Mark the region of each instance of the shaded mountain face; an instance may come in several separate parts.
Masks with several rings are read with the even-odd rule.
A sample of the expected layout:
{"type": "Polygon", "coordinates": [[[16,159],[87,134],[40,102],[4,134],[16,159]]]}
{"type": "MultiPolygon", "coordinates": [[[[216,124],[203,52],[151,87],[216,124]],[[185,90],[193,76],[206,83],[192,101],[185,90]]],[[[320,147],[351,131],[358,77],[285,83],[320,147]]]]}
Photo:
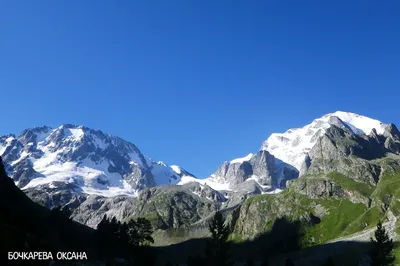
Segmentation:
{"type": "Polygon", "coordinates": [[[133,195],[144,188],[167,184],[175,184],[180,181],[181,175],[162,162],[156,162],[143,155],[135,145],[122,139],[83,126],[63,125],[55,129],[43,127],[24,130],[18,137],[12,135],[0,138],[0,153],[6,164],[6,170],[20,188],[24,189],[31,188],[41,185],[54,186],[61,183],[73,185],[78,191],[90,194],[96,194],[108,196],[112,196],[124,194],[133,195]]]}

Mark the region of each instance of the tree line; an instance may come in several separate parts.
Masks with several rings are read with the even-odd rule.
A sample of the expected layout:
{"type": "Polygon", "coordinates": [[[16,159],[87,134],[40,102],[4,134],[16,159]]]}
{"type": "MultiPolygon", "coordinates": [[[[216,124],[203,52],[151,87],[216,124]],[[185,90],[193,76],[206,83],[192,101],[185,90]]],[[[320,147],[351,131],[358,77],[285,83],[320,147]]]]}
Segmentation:
{"type": "MultiPolygon", "coordinates": [[[[98,225],[95,233],[98,237],[103,252],[108,256],[117,257],[121,256],[128,260],[133,265],[144,265],[148,266],[155,265],[157,257],[156,252],[150,248],[150,244],[154,243],[153,235],[153,228],[149,220],[142,218],[132,219],[126,222],[119,221],[114,217],[108,217],[105,215],[98,225]],[[127,257],[126,258],[126,254],[131,254],[127,257]]],[[[231,231],[228,225],[226,225],[221,211],[217,211],[207,226],[211,236],[206,245],[203,254],[195,256],[188,257],[186,266],[201,266],[205,265],[214,266],[234,266],[234,260],[231,253],[231,243],[229,239],[231,231]]],[[[381,222],[378,222],[374,236],[375,237],[370,239],[371,247],[367,257],[367,264],[373,266],[395,266],[395,257],[393,254],[394,244],[388,233],[383,226],[381,222]]],[[[62,216],[70,217],[71,213],[69,209],[64,207],[53,209],[52,214],[55,219],[62,216]]],[[[271,265],[267,257],[264,260],[256,264],[254,260],[250,257],[246,262],[245,266],[252,266],[256,265],[265,266],[271,265]]],[[[322,266],[335,266],[333,258],[328,258],[322,266]]],[[[285,258],[285,266],[295,266],[295,263],[289,258],[285,258]]],[[[173,266],[174,264],[166,261],[165,266],[173,266]]]]}

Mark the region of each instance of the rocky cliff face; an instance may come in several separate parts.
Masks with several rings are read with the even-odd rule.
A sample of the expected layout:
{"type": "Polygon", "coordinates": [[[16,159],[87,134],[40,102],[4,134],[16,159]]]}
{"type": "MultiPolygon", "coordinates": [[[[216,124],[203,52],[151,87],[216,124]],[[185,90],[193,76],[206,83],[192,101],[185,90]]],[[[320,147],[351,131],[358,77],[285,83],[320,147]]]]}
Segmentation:
{"type": "Polygon", "coordinates": [[[393,124],[386,128],[383,135],[378,135],[375,130],[372,130],[370,135],[358,135],[348,129],[344,129],[334,126],[330,127],[323,136],[320,137],[316,144],[309,153],[310,163],[305,172],[310,174],[327,173],[336,171],[362,182],[376,185],[382,172],[381,168],[375,161],[387,156],[399,154],[396,148],[399,142],[396,134],[392,134],[397,130],[393,124]],[[386,145],[388,141],[392,141],[392,145],[386,145]]]}
{"type": "Polygon", "coordinates": [[[196,183],[191,183],[180,186],[161,186],[145,189],[140,192],[137,197],[123,195],[112,197],[107,197],[91,194],[79,193],[79,188],[73,184],[67,184],[61,183],[54,187],[49,187],[45,185],[26,189],[25,193],[36,202],[50,209],[59,206],[66,206],[73,210],[71,217],[76,221],[91,227],[95,228],[104,216],[115,217],[120,220],[127,219],[133,217],[145,217],[152,221],[155,228],[159,229],[178,228],[189,227],[203,218],[207,216],[219,206],[223,205],[227,200],[221,193],[210,188],[196,183]]]}
{"type": "Polygon", "coordinates": [[[361,203],[368,207],[372,206],[371,205],[371,199],[366,195],[362,193],[356,189],[352,189],[348,187],[341,185],[340,182],[336,182],[332,175],[327,176],[307,177],[298,179],[294,182],[290,182],[288,186],[291,190],[299,194],[304,195],[311,199],[319,199],[328,198],[332,197],[338,199],[348,199],[354,203],[361,203]]]}
{"type": "Polygon", "coordinates": [[[235,191],[246,190],[250,193],[258,192],[259,193],[268,191],[279,188],[284,188],[287,180],[293,179],[298,177],[298,171],[293,167],[277,159],[267,151],[262,150],[254,154],[250,154],[246,157],[233,160],[229,162],[224,162],[221,166],[210,178],[211,181],[224,184],[228,184],[231,190],[235,191]]]}

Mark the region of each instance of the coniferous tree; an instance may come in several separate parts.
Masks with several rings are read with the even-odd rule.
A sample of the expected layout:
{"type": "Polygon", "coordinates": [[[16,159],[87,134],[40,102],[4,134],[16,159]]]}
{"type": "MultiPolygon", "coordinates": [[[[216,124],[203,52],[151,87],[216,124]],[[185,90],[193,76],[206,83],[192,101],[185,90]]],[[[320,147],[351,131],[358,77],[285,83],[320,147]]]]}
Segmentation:
{"type": "Polygon", "coordinates": [[[108,227],[109,221],[107,217],[107,215],[104,215],[102,219],[98,225],[97,226],[97,230],[99,231],[103,231],[108,227]]]}
{"type": "Polygon", "coordinates": [[[154,239],[152,238],[153,228],[149,220],[148,220],[144,218],[138,218],[136,221],[136,225],[138,236],[140,241],[139,244],[142,245],[146,245],[150,243],[154,243],[154,239]]]}
{"type": "Polygon", "coordinates": [[[229,247],[229,242],[227,241],[230,233],[229,227],[224,224],[224,220],[222,215],[220,211],[217,211],[209,224],[209,230],[211,234],[211,239],[207,246],[206,250],[206,254],[208,265],[223,266],[229,265],[233,264],[229,262],[229,253],[228,255],[229,247]]]}
{"type": "Polygon", "coordinates": [[[107,239],[106,241],[102,241],[104,250],[111,252],[117,255],[121,253],[131,253],[130,259],[135,265],[139,266],[143,265],[148,266],[154,265],[156,258],[154,252],[146,245],[149,243],[155,243],[152,237],[153,229],[151,224],[147,219],[141,218],[122,223],[114,217],[110,219],[105,215],[97,227],[97,232],[100,237],[107,239]]]}
{"type": "Polygon", "coordinates": [[[109,224],[109,228],[108,228],[110,233],[115,237],[117,238],[115,239],[118,239],[120,234],[120,225],[121,225],[119,221],[115,218],[117,217],[113,217],[110,221],[109,224]]]}
{"type": "Polygon", "coordinates": [[[154,243],[154,239],[152,237],[153,229],[151,223],[146,219],[142,218],[138,218],[135,222],[133,219],[122,225],[124,234],[127,236],[128,243],[134,246],[147,245],[150,243],[154,243]]]}
{"type": "Polygon", "coordinates": [[[375,232],[375,239],[371,238],[372,245],[372,249],[370,254],[371,258],[371,266],[393,266],[395,261],[395,257],[392,253],[394,247],[392,239],[390,239],[388,234],[383,226],[381,222],[378,222],[376,231],[375,232]]]}

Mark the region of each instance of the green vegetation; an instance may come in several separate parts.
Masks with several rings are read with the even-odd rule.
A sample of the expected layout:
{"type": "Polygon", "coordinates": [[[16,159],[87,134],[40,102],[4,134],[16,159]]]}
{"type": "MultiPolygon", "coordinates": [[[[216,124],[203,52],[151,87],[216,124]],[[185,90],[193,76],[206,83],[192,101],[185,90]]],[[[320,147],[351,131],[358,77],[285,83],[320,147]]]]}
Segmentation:
{"type": "MultiPolygon", "coordinates": [[[[329,199],[325,200],[321,200],[320,204],[330,210],[328,214],[322,218],[320,223],[313,226],[308,226],[306,229],[307,235],[309,239],[314,240],[309,242],[309,244],[320,244],[335,238],[344,236],[350,224],[361,215],[365,212],[366,207],[362,203],[356,204],[346,199],[339,200],[333,199],[329,199]]],[[[359,230],[348,232],[350,234],[358,231],[359,230]]]]}
{"type": "Polygon", "coordinates": [[[152,237],[153,229],[150,222],[144,218],[139,218],[136,220],[131,220],[127,222],[123,223],[119,222],[114,216],[111,220],[105,215],[102,220],[97,227],[97,233],[107,238],[114,238],[112,239],[123,244],[128,244],[134,246],[145,246],[155,242],[152,237]]]}
{"type": "Polygon", "coordinates": [[[244,241],[244,238],[240,235],[234,234],[230,234],[228,238],[228,241],[235,243],[240,243],[244,241]]]}
{"type": "Polygon", "coordinates": [[[382,202],[387,208],[391,204],[393,199],[395,199],[394,204],[392,207],[393,211],[397,213],[400,212],[400,207],[397,202],[400,198],[400,171],[393,172],[389,171],[389,173],[384,174],[380,180],[377,187],[371,196],[374,200],[382,202]]]}
{"type": "MultiPolygon", "coordinates": [[[[242,211],[246,210],[248,218],[244,220],[239,220],[236,226],[235,230],[230,239],[235,242],[241,242],[251,236],[247,228],[243,229],[246,224],[250,224],[250,229],[254,228],[259,232],[266,232],[270,230],[275,220],[280,217],[286,217],[292,221],[301,220],[304,233],[302,243],[303,247],[311,246],[323,243],[336,238],[344,237],[375,226],[376,222],[386,218],[386,210],[392,211],[396,216],[400,215],[400,171],[393,171],[389,169],[382,177],[376,187],[364,183],[358,182],[337,172],[333,172],[326,175],[309,175],[302,177],[310,182],[317,182],[323,180],[329,180],[342,188],[343,190],[352,195],[360,195],[366,199],[371,201],[371,207],[365,203],[359,203],[353,202],[349,199],[330,196],[326,196],[312,199],[297,192],[294,187],[290,188],[279,194],[271,195],[258,195],[250,198],[242,205],[242,211]],[[310,214],[317,217],[321,220],[315,223],[309,220],[310,214]],[[254,213],[256,210],[266,216],[263,220],[261,217],[253,217],[253,215],[262,215],[254,213]]],[[[397,225],[397,232],[400,232],[400,221],[397,225]]]]}
{"type": "Polygon", "coordinates": [[[395,265],[400,265],[400,243],[396,242],[397,243],[394,243],[393,255],[395,256],[395,265]]]}
{"type": "Polygon", "coordinates": [[[359,193],[363,196],[368,197],[371,195],[375,188],[371,186],[364,183],[358,182],[346,176],[336,172],[332,172],[327,175],[331,181],[332,180],[335,183],[339,185],[344,189],[352,191],[355,191],[359,193]]]}
{"type": "MultiPolygon", "coordinates": [[[[286,214],[292,220],[298,220],[303,221],[305,233],[303,243],[304,246],[308,246],[323,243],[332,239],[355,233],[368,227],[375,224],[377,217],[381,216],[377,208],[373,207],[369,209],[362,203],[354,203],[347,199],[329,198],[311,199],[304,195],[299,194],[289,190],[277,195],[264,195],[252,197],[245,203],[247,207],[253,204],[257,204],[257,208],[260,212],[264,212],[268,213],[268,221],[265,221],[261,231],[265,232],[271,229],[273,222],[277,217],[282,216],[281,210],[290,210],[290,215],[286,214]],[[319,208],[326,211],[321,218],[319,223],[311,224],[307,219],[309,214],[316,214],[319,208]],[[272,207],[275,204],[280,204],[277,208],[272,207]],[[278,212],[273,212],[275,210],[278,212]]],[[[234,235],[236,241],[241,239],[238,235],[234,235]]]]}
{"type": "Polygon", "coordinates": [[[345,232],[344,235],[352,234],[362,230],[364,230],[372,227],[375,226],[376,222],[377,221],[381,219],[385,218],[385,216],[382,212],[377,206],[373,206],[357,218],[357,219],[350,223],[345,232]]]}

